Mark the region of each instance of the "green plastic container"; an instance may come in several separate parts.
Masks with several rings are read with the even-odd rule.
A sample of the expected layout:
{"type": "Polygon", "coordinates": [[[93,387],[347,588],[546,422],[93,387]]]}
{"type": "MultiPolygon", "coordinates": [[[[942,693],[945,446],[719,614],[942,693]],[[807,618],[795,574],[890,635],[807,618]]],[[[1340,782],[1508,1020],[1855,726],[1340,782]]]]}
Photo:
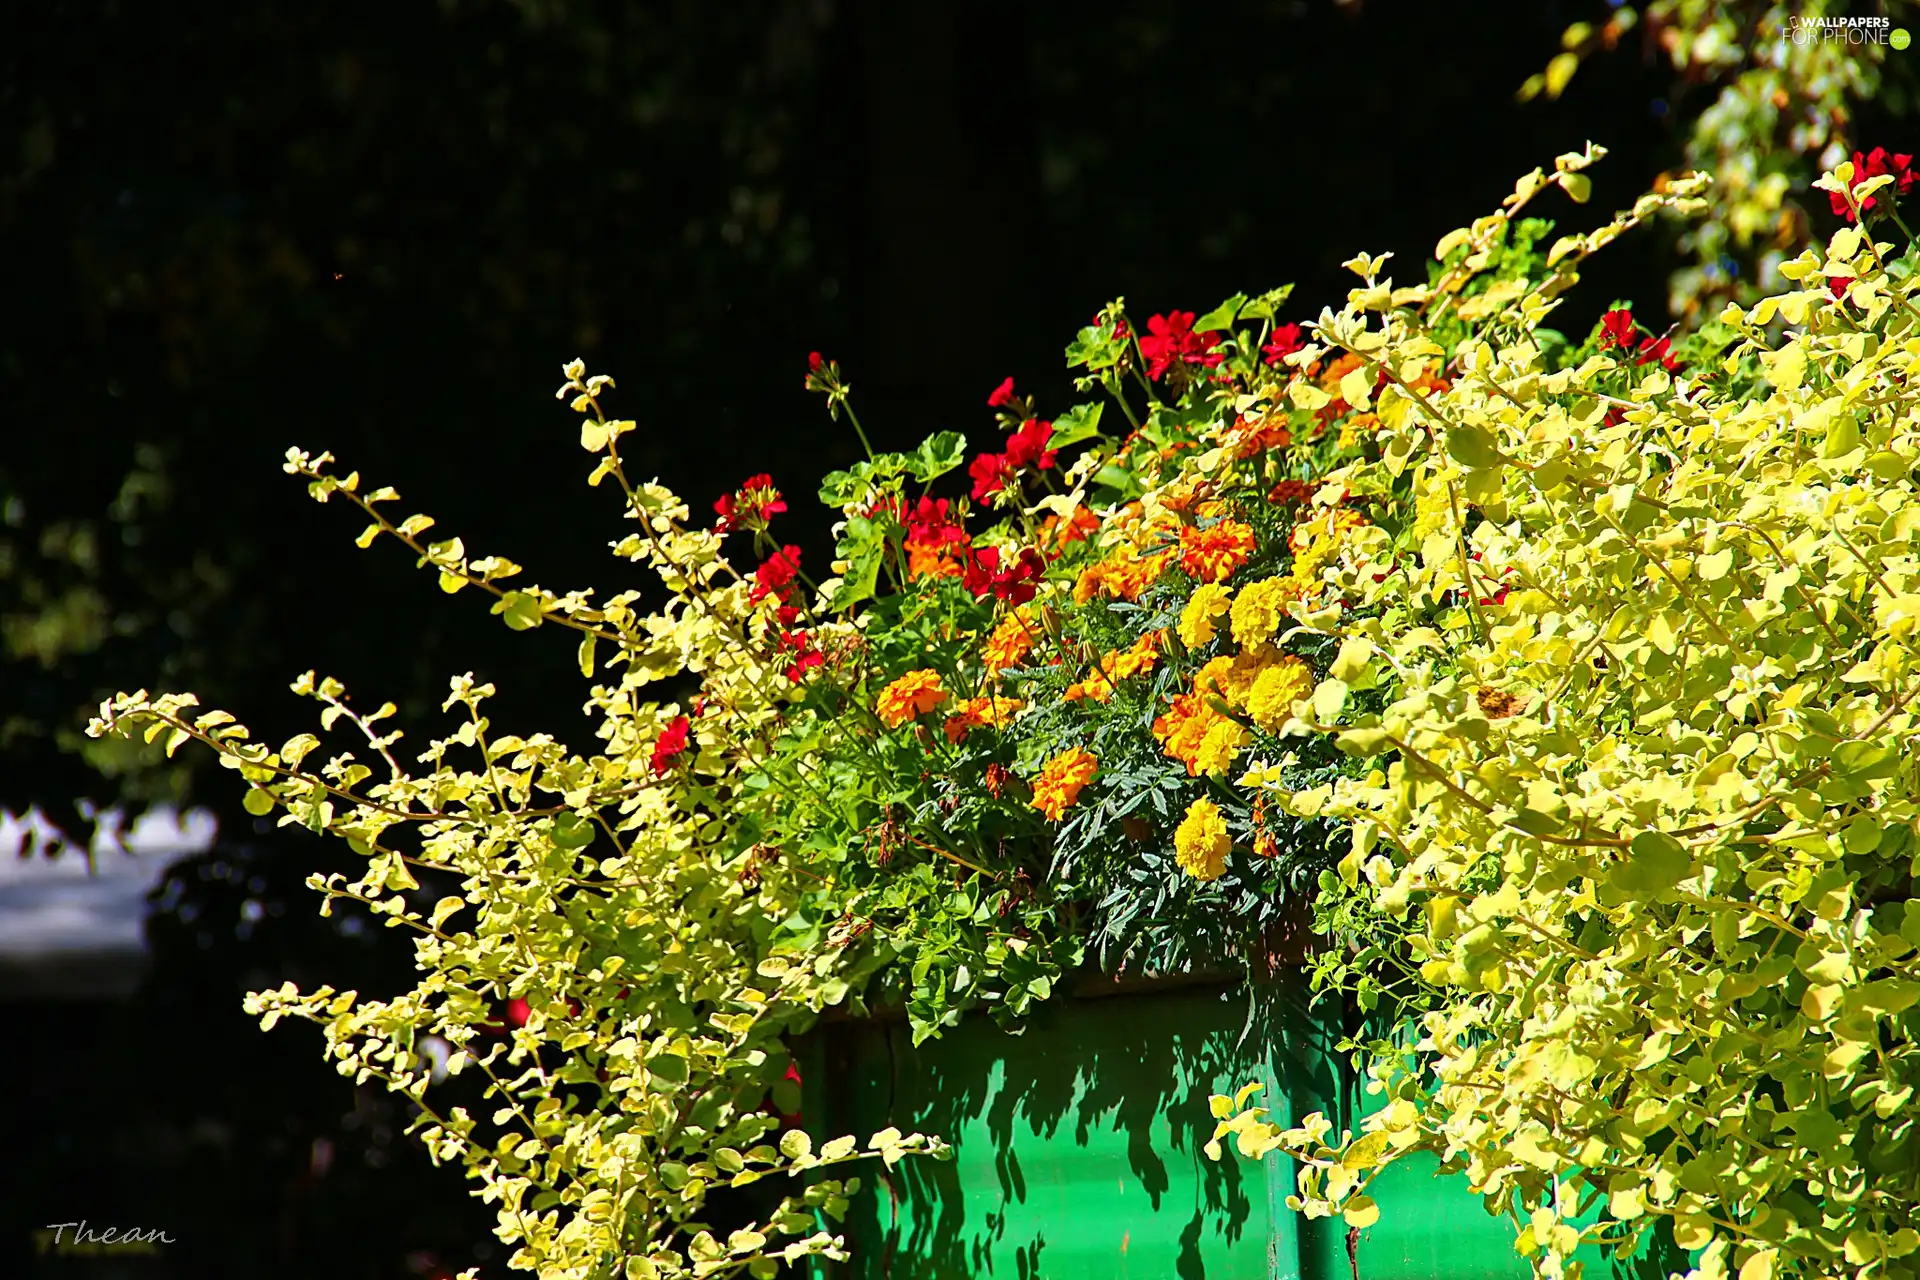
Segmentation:
{"type": "MultiPolygon", "coordinates": [[[[803,1049],[805,1125],[819,1139],[850,1132],[861,1139],[886,1126],[940,1135],[956,1147],[950,1163],[909,1157],[887,1173],[876,1163],[858,1168],[863,1185],[844,1228],[853,1259],[816,1270],[821,1280],[965,1280],[989,1276],[1021,1280],[1353,1280],[1404,1280],[1530,1276],[1530,1268],[1512,1249],[1514,1225],[1488,1214],[1458,1176],[1438,1177],[1431,1157],[1411,1157],[1376,1180],[1371,1191],[1383,1209],[1379,1223],[1352,1236],[1339,1219],[1310,1221],[1284,1206],[1296,1186],[1292,1159],[1275,1153],[1257,1164],[1233,1153],[1214,1163],[1201,1150],[1214,1128],[1207,1097],[1258,1079],[1268,1085],[1259,1102],[1282,1124],[1317,1109],[1351,1126],[1364,1098],[1335,1043],[1325,1006],[1309,1009],[1298,977],[1262,990],[1255,1018],[1245,988],[1207,986],[1054,1001],[1012,1035],[978,1015],[915,1050],[903,1020],[823,1024],[803,1049]]],[[[1671,1249],[1621,1271],[1638,1276],[1665,1276],[1671,1249]]],[[[1596,1255],[1588,1261],[1588,1276],[1614,1275],[1614,1264],[1596,1255]]]]}

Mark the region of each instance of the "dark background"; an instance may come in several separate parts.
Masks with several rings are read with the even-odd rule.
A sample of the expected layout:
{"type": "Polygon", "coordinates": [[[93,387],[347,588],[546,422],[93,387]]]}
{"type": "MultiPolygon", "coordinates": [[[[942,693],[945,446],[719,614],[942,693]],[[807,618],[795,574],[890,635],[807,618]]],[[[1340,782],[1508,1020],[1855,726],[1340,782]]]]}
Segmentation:
{"type": "MultiPolygon", "coordinates": [[[[495,721],[583,737],[571,645],[499,627],[470,596],[448,600],[389,542],[358,553],[349,511],[314,505],[279,466],[288,445],[329,450],[481,553],[506,553],[554,589],[637,586],[603,549],[621,530],[610,495],[586,489],[575,417],[552,396],[567,358],[618,379],[612,409],[639,422],[631,470],[661,476],[700,512],[748,473],[768,470],[789,493],[788,538],[827,558],[812,482],[858,447],[800,386],[810,349],[840,360],[876,448],[951,427],[988,440],[987,391],[1010,373],[1053,414],[1073,403],[1060,351],[1102,303],[1123,294],[1139,316],[1296,281],[1295,319],[1342,298],[1352,252],[1396,250],[1399,280],[1412,283],[1438,235],[1494,207],[1520,174],[1592,139],[1611,148],[1586,211],[1550,197],[1546,214],[1588,226],[1679,162],[1682,127],[1700,107],[1657,53],[1630,47],[1585,67],[1559,102],[1516,105],[1513,91],[1551,56],[1568,21],[1605,18],[1604,3],[1218,3],[797,0],[788,4],[201,0],[21,2],[0,12],[0,807],[39,803],[64,822],[75,799],[190,799],[220,813],[221,844],[170,875],[149,928],[153,970],[130,1002],[0,1004],[6,1171],[0,1178],[0,1275],[357,1277],[429,1275],[475,1262],[504,1275],[488,1212],[398,1136],[403,1113],[330,1072],[310,1027],[262,1033],[238,1009],[242,991],[288,978],[382,993],[410,984],[408,951],[393,934],[316,919],[304,876],[339,864],[328,846],[255,828],[227,777],[76,750],[84,708],[118,687],[193,688],[273,741],[311,726],[286,683],[308,667],[343,678],[363,702],[398,701],[414,742],[432,734],[448,674],[470,670],[500,685],[495,721]],[[166,1229],[180,1245],[120,1263],[25,1256],[31,1227],[77,1218],[166,1229]]],[[[1659,317],[1666,263],[1657,231],[1612,247],[1561,323],[1579,334],[1615,296],[1659,317]]]]}

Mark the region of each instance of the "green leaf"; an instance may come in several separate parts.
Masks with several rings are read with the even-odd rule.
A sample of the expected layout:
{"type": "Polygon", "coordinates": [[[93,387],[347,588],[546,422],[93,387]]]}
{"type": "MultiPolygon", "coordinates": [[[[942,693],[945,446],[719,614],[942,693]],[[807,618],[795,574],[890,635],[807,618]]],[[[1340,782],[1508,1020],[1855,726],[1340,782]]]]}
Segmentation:
{"type": "Polygon", "coordinates": [[[830,604],[836,611],[849,609],[874,595],[885,554],[885,543],[876,539],[859,547],[850,558],[849,566],[830,604]]]}
{"type": "Polygon", "coordinates": [[[907,460],[906,470],[922,483],[929,482],[960,465],[965,458],[966,440],[960,432],[942,431],[923,441],[915,453],[907,460]]]}
{"type": "Polygon", "coordinates": [[[570,850],[583,848],[592,842],[596,834],[594,822],[576,813],[565,813],[556,817],[552,823],[551,838],[556,847],[570,850]]]}
{"type": "Polygon", "coordinates": [[[1280,307],[1291,294],[1293,286],[1289,284],[1267,292],[1243,305],[1240,310],[1240,320],[1269,320],[1275,318],[1280,307]]]}
{"type": "Polygon", "coordinates": [[[1500,464],[1501,456],[1493,436],[1485,429],[1474,425],[1449,429],[1447,433],[1447,450],[1450,456],[1470,469],[1485,469],[1500,464]]]}
{"type": "Polygon", "coordinates": [[[1198,333],[1213,331],[1223,331],[1231,327],[1247,299],[1245,294],[1236,294],[1196,320],[1193,325],[1193,330],[1198,333]]]}
{"type": "Polygon", "coordinates": [[[1085,367],[1091,370],[1099,370],[1111,367],[1120,361],[1126,350],[1126,340],[1114,338],[1109,332],[1096,324],[1081,329],[1075,340],[1066,347],[1065,357],[1069,367],[1085,367]]]}
{"type": "Polygon", "coordinates": [[[264,817],[272,812],[274,805],[274,797],[264,789],[251,788],[243,798],[243,806],[248,813],[257,817],[264,817]]]}
{"type": "Polygon", "coordinates": [[[1664,832],[1649,830],[1637,834],[1630,843],[1629,856],[1613,868],[1611,879],[1616,887],[1628,893],[1655,894],[1670,891],[1692,872],[1692,861],[1684,846],[1672,836],[1664,832]]]}
{"type": "Polygon", "coordinates": [[[491,612],[502,616],[508,627],[517,631],[524,631],[541,625],[543,618],[542,602],[539,597],[528,592],[512,591],[507,593],[492,606],[491,612]]]}
{"type": "Polygon", "coordinates": [[[849,471],[831,471],[821,479],[818,495],[822,503],[829,506],[840,507],[856,501],[863,497],[867,487],[864,479],[849,471]]]}
{"type": "Polygon", "coordinates": [[[1053,433],[1049,441],[1049,447],[1057,450],[1099,435],[1099,425],[1104,406],[1098,402],[1076,406],[1053,421],[1053,433]]]}

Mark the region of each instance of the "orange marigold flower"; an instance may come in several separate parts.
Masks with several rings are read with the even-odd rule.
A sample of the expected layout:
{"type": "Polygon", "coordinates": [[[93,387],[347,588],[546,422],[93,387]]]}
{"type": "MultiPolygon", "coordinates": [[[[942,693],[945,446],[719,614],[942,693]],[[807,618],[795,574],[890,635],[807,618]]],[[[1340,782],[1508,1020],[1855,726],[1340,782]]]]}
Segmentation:
{"type": "Polygon", "coordinates": [[[1003,730],[1023,704],[1020,700],[1009,697],[990,694],[986,696],[967,700],[946,720],[944,728],[948,741],[958,744],[973,728],[986,727],[1003,730]]]}
{"type": "Polygon", "coordinates": [[[1072,595],[1076,603],[1085,604],[1098,597],[1134,601],[1161,576],[1171,558],[1171,552],[1161,552],[1139,557],[1131,548],[1123,547],[1112,556],[1083,570],[1075,584],[1072,595]]]}
{"type": "Polygon", "coordinates": [[[1110,700],[1119,682],[1151,670],[1161,655],[1165,632],[1157,630],[1145,633],[1127,650],[1110,651],[1101,657],[1084,679],[1069,687],[1063,696],[1066,700],[1076,701],[1088,698],[1104,704],[1110,700]]]}
{"type": "Polygon", "coordinates": [[[1169,710],[1154,720],[1152,731],[1167,756],[1186,765],[1191,776],[1223,772],[1231,762],[1233,755],[1245,742],[1244,730],[1212,705],[1208,697],[1219,695],[1196,679],[1194,692],[1176,695],[1169,710]]]}
{"type": "Polygon", "coordinates": [[[1275,412],[1260,418],[1239,417],[1225,434],[1223,446],[1234,460],[1244,460],[1271,450],[1288,448],[1292,442],[1290,426],[1285,413],[1275,412]]]}
{"type": "Polygon", "coordinates": [[[958,577],[964,574],[965,567],[961,560],[960,549],[951,543],[911,539],[905,543],[908,559],[908,573],[910,578],[917,579],[924,577],[958,577]]]}
{"type": "Polygon", "coordinates": [[[1028,609],[1018,608],[1004,616],[987,639],[983,653],[983,663],[989,675],[996,674],[1004,668],[1021,664],[1031,652],[1036,636],[1035,623],[1028,609]]]}
{"type": "Polygon", "coordinates": [[[929,669],[920,669],[906,673],[889,684],[881,693],[876,705],[876,711],[883,723],[891,728],[931,711],[950,696],[942,687],[939,673],[929,669]]]}
{"type": "Polygon", "coordinates": [[[1181,567],[1201,582],[1221,582],[1248,561],[1254,548],[1254,534],[1250,527],[1236,520],[1224,519],[1204,529],[1188,527],[1181,531],[1181,567]]]}
{"type": "Polygon", "coordinates": [[[1072,543],[1085,540],[1099,528],[1099,518],[1086,506],[1076,506],[1069,517],[1064,519],[1052,513],[1041,523],[1038,539],[1039,547],[1051,558],[1059,555],[1072,543]]]}
{"type": "Polygon", "coordinates": [[[1033,784],[1032,806],[1047,816],[1049,820],[1058,822],[1063,811],[1076,802],[1081,791],[1097,772],[1097,762],[1094,756],[1082,748],[1075,747],[1047,761],[1033,784]]]}

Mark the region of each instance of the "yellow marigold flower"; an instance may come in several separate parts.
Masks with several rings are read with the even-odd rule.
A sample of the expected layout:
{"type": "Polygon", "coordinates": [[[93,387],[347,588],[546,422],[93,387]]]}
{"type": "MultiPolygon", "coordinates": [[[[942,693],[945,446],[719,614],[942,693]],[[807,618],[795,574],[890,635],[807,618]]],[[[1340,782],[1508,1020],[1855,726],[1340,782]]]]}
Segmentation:
{"type": "Polygon", "coordinates": [[[1225,860],[1231,846],[1222,811],[1213,801],[1202,797],[1191,804],[1176,830],[1174,839],[1178,862],[1182,870],[1197,880],[1211,881],[1220,877],[1225,869],[1225,860]]]}
{"type": "Polygon", "coordinates": [[[1183,528],[1180,535],[1182,568],[1199,581],[1217,583],[1229,576],[1249,559],[1255,544],[1252,528],[1239,521],[1223,519],[1203,529],[1193,527],[1183,528]]]}
{"type": "Polygon", "coordinates": [[[892,728],[932,710],[946,700],[948,695],[941,685],[939,673],[929,669],[920,669],[906,673],[889,684],[881,693],[876,705],[876,711],[883,723],[892,728]]]}
{"type": "Polygon", "coordinates": [[[1243,727],[1231,719],[1216,714],[1189,765],[1190,771],[1197,775],[1224,775],[1231,766],[1238,751],[1246,743],[1247,735],[1243,727]]]}
{"type": "Polygon", "coordinates": [[[1316,684],[1312,670],[1303,660],[1291,655],[1284,655],[1263,669],[1254,683],[1248,697],[1248,711],[1261,728],[1269,732],[1278,732],[1292,714],[1294,703],[1311,695],[1316,684]]]}
{"type": "Polygon", "coordinates": [[[1036,629],[1034,621],[1027,609],[1019,608],[1004,617],[989,636],[984,646],[983,663],[989,675],[996,674],[1004,668],[1021,664],[1033,648],[1036,629]]]}
{"type": "Polygon", "coordinates": [[[1214,583],[1204,583],[1198,587],[1182,612],[1178,627],[1179,638],[1189,648],[1197,648],[1210,642],[1214,636],[1216,619],[1227,609],[1231,597],[1229,589],[1214,583]]]}
{"type": "Polygon", "coordinates": [[[1244,588],[1232,605],[1231,620],[1233,640],[1244,648],[1253,647],[1270,639],[1278,629],[1283,618],[1286,602],[1300,595],[1298,584],[1288,578],[1270,578],[1244,588]]]}
{"type": "Polygon", "coordinates": [[[1204,664],[1195,677],[1194,690],[1197,695],[1221,697],[1235,712],[1244,709],[1247,698],[1260,673],[1277,654],[1270,646],[1259,646],[1230,657],[1217,657],[1204,664]]]}
{"type": "Polygon", "coordinates": [[[986,727],[1003,730],[1023,705],[1021,700],[1005,696],[990,695],[962,702],[955,712],[946,719],[944,729],[949,741],[958,744],[973,728],[986,727]]]}
{"type": "Polygon", "coordinates": [[[1057,822],[1064,810],[1076,802],[1081,790],[1097,773],[1097,761],[1092,754],[1081,748],[1075,747],[1047,761],[1033,784],[1032,806],[1046,815],[1049,820],[1057,822]]]}

